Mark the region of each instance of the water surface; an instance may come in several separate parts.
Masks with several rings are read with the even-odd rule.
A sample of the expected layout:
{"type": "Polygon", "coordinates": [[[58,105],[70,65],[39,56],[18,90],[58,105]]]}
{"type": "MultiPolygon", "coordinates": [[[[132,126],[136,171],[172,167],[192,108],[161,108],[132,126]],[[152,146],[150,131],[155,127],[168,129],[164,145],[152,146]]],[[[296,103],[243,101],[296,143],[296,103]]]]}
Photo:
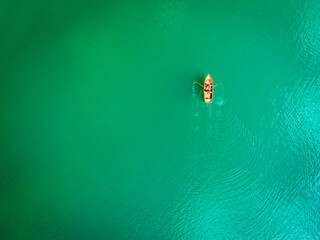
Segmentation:
{"type": "Polygon", "coordinates": [[[1,190],[0,207],[1,239],[315,239],[319,238],[320,186],[320,69],[320,1],[250,1],[225,1],[157,0],[153,1],[56,1],[52,2],[22,1],[4,2],[0,11],[2,36],[0,42],[1,114],[0,118],[1,144],[1,190]],[[213,104],[203,103],[202,89],[193,82],[202,82],[207,74],[211,74],[214,83],[222,82],[215,90],[213,104]]]}

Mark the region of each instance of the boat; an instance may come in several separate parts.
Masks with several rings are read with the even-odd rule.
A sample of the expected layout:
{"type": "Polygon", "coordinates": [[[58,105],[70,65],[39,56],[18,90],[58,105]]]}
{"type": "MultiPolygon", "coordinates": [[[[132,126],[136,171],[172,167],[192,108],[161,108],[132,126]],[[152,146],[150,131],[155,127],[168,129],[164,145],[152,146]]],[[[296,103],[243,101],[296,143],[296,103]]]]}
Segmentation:
{"type": "Polygon", "coordinates": [[[203,89],[204,97],[204,102],[209,103],[213,102],[212,101],[213,95],[213,82],[211,77],[210,74],[208,74],[204,81],[203,89]]]}

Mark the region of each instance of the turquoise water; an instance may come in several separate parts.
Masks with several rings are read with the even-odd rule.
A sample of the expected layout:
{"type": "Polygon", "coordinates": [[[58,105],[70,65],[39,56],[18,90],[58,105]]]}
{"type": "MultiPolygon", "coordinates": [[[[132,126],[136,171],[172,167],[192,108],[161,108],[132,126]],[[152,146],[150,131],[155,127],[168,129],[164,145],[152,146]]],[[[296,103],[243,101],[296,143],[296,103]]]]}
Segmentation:
{"type": "Polygon", "coordinates": [[[320,69],[320,1],[260,1],[224,1],[158,0],[153,1],[55,1],[50,3],[37,1],[2,1],[0,27],[2,34],[0,41],[1,114],[0,118],[1,160],[0,239],[269,239],[319,239],[320,185],[320,69]],[[202,89],[193,82],[202,82],[208,73],[212,76],[214,83],[221,82],[215,89],[213,104],[203,103],[202,89]]]}

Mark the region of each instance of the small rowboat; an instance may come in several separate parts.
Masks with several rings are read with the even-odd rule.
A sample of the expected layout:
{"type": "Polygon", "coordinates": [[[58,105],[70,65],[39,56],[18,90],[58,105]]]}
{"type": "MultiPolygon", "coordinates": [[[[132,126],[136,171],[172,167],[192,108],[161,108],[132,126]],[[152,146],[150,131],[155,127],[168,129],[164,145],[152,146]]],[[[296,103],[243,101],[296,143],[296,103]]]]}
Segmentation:
{"type": "Polygon", "coordinates": [[[213,95],[213,82],[211,76],[208,74],[204,81],[203,91],[204,95],[204,102],[209,103],[213,102],[212,101],[213,95]]]}
{"type": "Polygon", "coordinates": [[[220,84],[220,82],[213,86],[213,82],[211,77],[210,74],[208,74],[204,81],[204,85],[203,86],[199,83],[197,82],[194,82],[203,88],[204,98],[204,102],[208,103],[212,103],[213,95],[213,90],[216,86],[220,84]]]}

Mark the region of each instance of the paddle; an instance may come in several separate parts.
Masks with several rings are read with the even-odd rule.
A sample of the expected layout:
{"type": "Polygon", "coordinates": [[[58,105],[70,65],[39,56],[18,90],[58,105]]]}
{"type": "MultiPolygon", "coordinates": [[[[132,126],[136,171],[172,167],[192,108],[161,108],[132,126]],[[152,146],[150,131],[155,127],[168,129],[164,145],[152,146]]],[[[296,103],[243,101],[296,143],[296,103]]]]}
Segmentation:
{"type": "Polygon", "coordinates": [[[202,85],[197,82],[196,83],[202,87],[204,86],[202,85]]]}
{"type": "MultiPolygon", "coordinates": [[[[213,86],[213,88],[220,84],[220,82],[218,83],[217,84],[213,86]]],[[[202,87],[204,86],[200,84],[201,83],[195,82],[202,87]]]]}
{"type": "Polygon", "coordinates": [[[213,88],[220,84],[220,82],[215,85],[214,86],[213,88]]]}

